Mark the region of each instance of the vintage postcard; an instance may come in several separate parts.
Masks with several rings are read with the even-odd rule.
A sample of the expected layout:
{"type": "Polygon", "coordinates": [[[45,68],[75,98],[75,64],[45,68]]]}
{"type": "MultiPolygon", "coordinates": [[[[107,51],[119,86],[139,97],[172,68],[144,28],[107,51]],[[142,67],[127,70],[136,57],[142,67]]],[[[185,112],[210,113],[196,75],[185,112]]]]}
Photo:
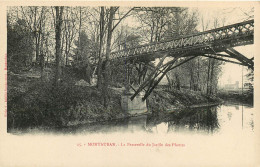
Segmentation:
{"type": "Polygon", "coordinates": [[[242,2],[237,1],[223,2],[192,1],[188,2],[176,1],[54,1],[0,1],[1,38],[0,75],[1,84],[0,143],[0,167],[17,166],[25,167],[46,166],[51,167],[62,166],[111,166],[115,167],[134,166],[203,166],[210,167],[214,166],[255,167],[260,166],[259,155],[260,150],[259,129],[259,75],[260,71],[258,58],[260,42],[259,24],[260,4],[252,1],[242,2]]]}

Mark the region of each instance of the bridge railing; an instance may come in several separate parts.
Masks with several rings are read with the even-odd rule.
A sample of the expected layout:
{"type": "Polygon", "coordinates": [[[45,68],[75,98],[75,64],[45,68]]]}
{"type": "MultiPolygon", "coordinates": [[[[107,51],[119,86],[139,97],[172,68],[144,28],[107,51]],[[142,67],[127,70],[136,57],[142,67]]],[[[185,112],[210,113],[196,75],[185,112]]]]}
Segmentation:
{"type": "Polygon", "coordinates": [[[124,58],[132,57],[137,56],[142,54],[146,54],[153,53],[158,51],[162,51],[175,49],[188,47],[193,46],[210,43],[210,42],[214,41],[219,40],[231,39],[237,37],[244,37],[249,36],[254,34],[254,20],[251,20],[243,22],[234,24],[218,28],[194,34],[178,38],[166,41],[159,42],[150,44],[142,45],[138,47],[126,49],[121,50],[114,52],[111,53],[111,59],[124,58]]]}

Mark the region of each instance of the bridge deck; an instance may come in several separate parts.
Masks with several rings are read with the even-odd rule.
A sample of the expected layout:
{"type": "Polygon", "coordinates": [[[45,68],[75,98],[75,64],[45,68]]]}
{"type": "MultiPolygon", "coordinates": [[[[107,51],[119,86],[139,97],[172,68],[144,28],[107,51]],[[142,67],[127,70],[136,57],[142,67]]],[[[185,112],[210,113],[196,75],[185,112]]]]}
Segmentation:
{"type": "Polygon", "coordinates": [[[134,48],[119,50],[110,54],[111,59],[123,59],[140,58],[149,56],[149,58],[153,59],[157,57],[160,57],[161,53],[168,52],[170,56],[178,55],[184,53],[188,51],[193,51],[193,53],[198,55],[202,53],[206,53],[214,51],[215,52],[221,52],[225,50],[225,48],[230,47],[245,45],[254,43],[254,20],[251,20],[243,22],[234,24],[222,27],[199,33],[186,36],[171,40],[154,43],[143,45],[134,48]]]}

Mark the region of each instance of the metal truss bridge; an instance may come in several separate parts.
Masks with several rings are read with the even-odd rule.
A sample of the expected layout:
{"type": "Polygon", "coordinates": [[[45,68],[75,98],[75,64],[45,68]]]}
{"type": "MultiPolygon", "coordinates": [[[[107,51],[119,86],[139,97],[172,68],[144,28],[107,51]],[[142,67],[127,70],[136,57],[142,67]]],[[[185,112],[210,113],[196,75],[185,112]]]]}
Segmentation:
{"type": "MultiPolygon", "coordinates": [[[[219,60],[223,61],[242,65],[254,70],[254,58],[249,59],[245,56],[234,49],[233,47],[252,44],[254,43],[254,20],[250,20],[243,22],[234,24],[198,33],[190,35],[185,36],[171,40],[148,44],[133,48],[125,49],[114,52],[111,53],[110,57],[113,61],[117,59],[122,59],[127,61],[138,62],[151,61],[156,58],[160,58],[160,62],[152,70],[151,74],[146,77],[144,76],[145,79],[140,86],[135,92],[131,99],[133,100],[135,96],[143,90],[145,90],[144,100],[149,96],[152,91],[166,74],[169,71],[194,58],[198,56],[202,56],[209,57],[219,60]],[[163,62],[166,57],[173,57],[173,60],[169,61],[163,65],[163,62]],[[182,60],[175,64],[178,59],[182,60]]],[[[145,75],[143,71],[146,71],[139,68],[140,75],[145,75]]]]}

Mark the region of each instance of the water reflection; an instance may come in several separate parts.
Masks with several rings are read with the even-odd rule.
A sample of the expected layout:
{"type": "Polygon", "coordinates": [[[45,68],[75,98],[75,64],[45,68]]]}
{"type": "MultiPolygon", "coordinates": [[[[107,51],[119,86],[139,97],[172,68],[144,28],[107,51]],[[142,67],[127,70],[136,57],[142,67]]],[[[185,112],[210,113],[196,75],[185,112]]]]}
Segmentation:
{"type": "Polygon", "coordinates": [[[143,115],[141,116],[136,117],[132,117],[128,119],[127,118],[127,123],[128,127],[127,125],[129,131],[134,132],[140,130],[146,130],[147,115],[143,115]]]}
{"type": "Polygon", "coordinates": [[[222,105],[220,108],[220,110],[217,115],[219,122],[221,126],[221,132],[224,133],[228,133],[233,132],[231,133],[244,131],[249,132],[253,132],[254,130],[254,119],[253,108],[248,106],[240,105],[235,105],[237,106],[231,105],[222,105]]]}
{"type": "Polygon", "coordinates": [[[224,105],[185,110],[168,114],[150,115],[149,116],[145,115],[136,117],[132,117],[127,119],[115,121],[99,123],[95,123],[90,125],[83,125],[75,127],[66,128],[62,130],[62,132],[77,133],[99,133],[122,132],[130,132],[134,133],[140,131],[148,133],[162,134],[173,133],[201,133],[205,134],[226,133],[231,134],[243,131],[252,132],[254,129],[253,108],[251,107],[240,105],[233,105],[224,105]]]}
{"type": "Polygon", "coordinates": [[[219,126],[217,116],[217,107],[210,107],[206,108],[202,108],[190,110],[186,110],[178,113],[173,113],[168,115],[169,121],[168,119],[166,123],[164,119],[161,119],[162,123],[155,125],[158,133],[158,129],[165,129],[167,126],[167,133],[180,132],[204,132],[213,133],[218,130],[219,126]],[[162,128],[163,124],[166,127],[162,128]]]}
{"type": "Polygon", "coordinates": [[[241,131],[252,132],[254,131],[253,107],[251,107],[240,105],[222,105],[220,106],[210,107],[181,111],[183,112],[169,114],[168,117],[162,119],[158,118],[153,120],[149,122],[149,118],[147,124],[150,125],[149,129],[154,129],[155,126],[156,131],[152,132],[158,133],[161,128],[163,133],[167,127],[167,133],[206,133],[208,134],[219,133],[223,134],[228,133],[240,133],[241,131]]]}

